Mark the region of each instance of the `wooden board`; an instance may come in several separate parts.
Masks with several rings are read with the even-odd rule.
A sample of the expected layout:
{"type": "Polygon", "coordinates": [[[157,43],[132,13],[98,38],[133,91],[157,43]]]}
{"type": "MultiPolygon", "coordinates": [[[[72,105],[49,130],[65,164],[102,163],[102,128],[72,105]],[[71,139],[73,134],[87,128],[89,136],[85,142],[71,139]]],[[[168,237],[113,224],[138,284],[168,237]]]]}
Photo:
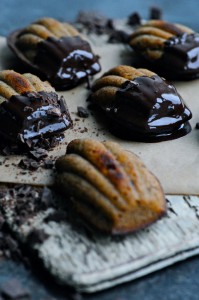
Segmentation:
{"type": "Polygon", "coordinates": [[[76,226],[69,221],[66,214],[65,220],[58,222],[55,221],[45,222],[46,218],[52,214],[56,213],[56,209],[50,208],[40,211],[33,217],[28,218],[21,226],[17,225],[13,217],[16,203],[12,200],[7,199],[7,204],[4,203],[4,213],[7,223],[17,238],[22,242],[30,246],[28,236],[33,230],[40,231],[49,236],[41,243],[37,243],[31,246],[32,250],[34,249],[36,254],[42,261],[45,267],[59,283],[73,286],[76,290],[87,292],[93,292],[108,288],[140,277],[170,265],[194,255],[199,254],[199,197],[167,196],[168,210],[168,215],[146,229],[142,230],[135,234],[119,237],[101,236],[93,233],[91,234],[80,225],[76,226]]]}

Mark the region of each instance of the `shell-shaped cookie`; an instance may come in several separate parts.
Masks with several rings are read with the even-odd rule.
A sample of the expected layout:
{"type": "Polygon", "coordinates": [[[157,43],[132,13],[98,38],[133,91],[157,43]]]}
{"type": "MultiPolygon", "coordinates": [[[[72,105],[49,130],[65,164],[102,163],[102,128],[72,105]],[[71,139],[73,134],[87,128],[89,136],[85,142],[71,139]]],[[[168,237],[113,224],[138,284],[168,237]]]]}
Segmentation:
{"type": "Polygon", "coordinates": [[[26,27],[15,31],[8,36],[8,45],[23,63],[24,63],[39,75],[48,80],[58,89],[68,89],[77,85],[89,76],[95,74],[100,71],[100,66],[98,60],[98,56],[94,55],[88,42],[81,38],[79,32],[71,25],[67,23],[63,23],[51,18],[43,18],[26,27]]]}
{"type": "Polygon", "coordinates": [[[36,144],[39,140],[58,135],[59,133],[64,131],[72,125],[72,122],[66,105],[64,101],[63,97],[59,98],[54,89],[47,81],[43,82],[36,76],[29,73],[23,74],[18,73],[12,70],[5,70],[0,72],[0,135],[7,143],[16,144],[20,143],[30,147],[36,144]]]}
{"type": "MultiPolygon", "coordinates": [[[[131,35],[129,39],[129,43],[136,53],[148,62],[150,67],[157,71],[160,74],[168,78],[172,78],[179,79],[183,78],[187,79],[191,79],[199,76],[199,35],[189,28],[180,24],[174,24],[166,22],[162,20],[151,20],[139,26],[131,35]]],[[[143,67],[143,62],[141,61],[138,63],[143,67]]]]}
{"type": "Polygon", "coordinates": [[[184,103],[183,100],[173,85],[168,83],[156,74],[146,69],[136,69],[132,67],[120,65],[114,68],[105,73],[101,78],[95,81],[92,87],[92,93],[89,99],[105,111],[109,121],[112,132],[117,135],[126,139],[131,139],[143,141],[158,141],[176,138],[187,134],[191,129],[188,120],[192,117],[191,113],[184,103]]]}
{"type": "Polygon", "coordinates": [[[112,234],[120,234],[135,231],[145,227],[159,219],[166,212],[166,205],[163,191],[159,182],[156,178],[146,167],[138,157],[132,153],[124,150],[116,143],[109,141],[103,142],[87,139],[77,139],[70,142],[67,148],[67,152],[65,156],[61,157],[56,161],[57,177],[56,183],[60,191],[71,201],[71,205],[79,215],[82,218],[93,228],[112,234]]]}

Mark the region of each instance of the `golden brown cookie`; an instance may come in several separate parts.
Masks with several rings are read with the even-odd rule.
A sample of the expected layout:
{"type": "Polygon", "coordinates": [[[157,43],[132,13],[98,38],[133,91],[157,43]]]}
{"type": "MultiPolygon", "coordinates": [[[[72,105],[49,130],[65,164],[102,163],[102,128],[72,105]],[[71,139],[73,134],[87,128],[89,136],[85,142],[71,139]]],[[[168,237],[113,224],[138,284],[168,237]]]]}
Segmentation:
{"type": "Polygon", "coordinates": [[[105,111],[109,121],[110,129],[113,133],[121,138],[140,141],[153,142],[172,139],[180,137],[190,132],[191,128],[188,121],[193,115],[185,105],[181,97],[174,86],[170,84],[156,74],[146,69],[138,69],[128,66],[120,65],[108,71],[99,79],[94,82],[90,99],[94,103],[100,108],[105,111]]]}
{"type": "Polygon", "coordinates": [[[59,89],[69,89],[77,85],[84,80],[90,75],[93,75],[100,71],[100,66],[98,60],[98,56],[94,55],[88,42],[81,38],[79,32],[71,25],[67,23],[63,23],[51,18],[43,18],[26,27],[18,30],[12,33],[8,36],[8,45],[23,63],[24,63],[32,70],[44,78],[49,80],[53,86],[59,89]]]}
{"type": "Polygon", "coordinates": [[[159,219],[166,212],[166,204],[163,191],[159,182],[156,178],[145,166],[137,156],[130,152],[124,150],[116,143],[108,141],[106,142],[99,142],[94,140],[84,139],[77,139],[70,142],[65,156],[61,157],[56,161],[57,177],[56,183],[59,190],[68,199],[70,198],[71,204],[77,214],[87,222],[90,226],[107,233],[118,234],[132,232],[145,227],[159,219]]]}
{"type": "Polygon", "coordinates": [[[31,148],[44,144],[46,148],[50,148],[52,145],[52,140],[60,139],[60,133],[70,127],[72,123],[68,110],[63,97],[59,98],[53,87],[46,81],[45,82],[41,81],[38,77],[29,73],[23,74],[18,73],[12,70],[5,70],[0,72],[0,129],[1,145],[5,146],[9,145],[20,146],[31,148]]]}

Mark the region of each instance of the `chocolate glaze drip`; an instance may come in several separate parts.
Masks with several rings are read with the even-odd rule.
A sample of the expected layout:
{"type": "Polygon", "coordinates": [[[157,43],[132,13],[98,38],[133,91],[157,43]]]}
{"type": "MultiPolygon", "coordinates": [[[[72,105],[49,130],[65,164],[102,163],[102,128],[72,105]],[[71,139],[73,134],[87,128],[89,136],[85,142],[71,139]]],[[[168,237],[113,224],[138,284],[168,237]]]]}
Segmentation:
{"type": "Polygon", "coordinates": [[[48,93],[44,92],[31,92],[20,95],[13,95],[10,99],[3,102],[0,106],[0,136],[2,139],[2,144],[19,144],[25,145],[31,148],[34,145],[41,139],[48,139],[48,137],[56,136],[58,137],[60,132],[62,132],[71,126],[72,122],[67,108],[62,97],[59,99],[57,94],[53,92],[48,93]]]}
{"type": "Polygon", "coordinates": [[[161,66],[167,73],[171,73],[171,75],[177,75],[178,77],[190,79],[199,76],[199,34],[186,34],[186,33],[179,36],[170,38],[165,42],[164,53],[161,59],[161,66]]]}
{"type": "Polygon", "coordinates": [[[44,79],[48,79],[54,87],[60,90],[70,89],[78,85],[79,83],[88,78],[89,75],[93,75],[99,72],[101,69],[99,62],[99,57],[93,54],[92,50],[88,42],[84,40],[79,36],[65,37],[58,39],[51,37],[38,43],[35,51],[35,55],[33,60],[26,57],[25,50],[20,48],[18,45],[18,38],[23,32],[23,30],[18,30],[11,33],[7,38],[8,45],[17,56],[31,71],[44,79]]]}
{"type": "Polygon", "coordinates": [[[126,139],[131,139],[149,142],[166,140],[180,137],[190,132],[191,128],[187,121],[192,117],[192,115],[188,108],[183,104],[183,100],[177,92],[174,86],[167,84],[165,80],[156,75],[151,77],[143,76],[135,78],[134,80],[125,82],[121,88],[117,92],[116,99],[112,105],[106,109],[107,114],[111,120],[111,126],[114,133],[115,134],[126,139]]]}
{"type": "Polygon", "coordinates": [[[34,60],[34,64],[38,67],[50,82],[55,86],[60,89],[67,89],[77,85],[81,81],[89,76],[99,72],[101,68],[98,61],[98,57],[93,54],[90,46],[87,41],[83,40],[78,36],[74,37],[63,37],[60,39],[58,39],[51,37],[39,43],[38,46],[36,56],[34,60]]]}

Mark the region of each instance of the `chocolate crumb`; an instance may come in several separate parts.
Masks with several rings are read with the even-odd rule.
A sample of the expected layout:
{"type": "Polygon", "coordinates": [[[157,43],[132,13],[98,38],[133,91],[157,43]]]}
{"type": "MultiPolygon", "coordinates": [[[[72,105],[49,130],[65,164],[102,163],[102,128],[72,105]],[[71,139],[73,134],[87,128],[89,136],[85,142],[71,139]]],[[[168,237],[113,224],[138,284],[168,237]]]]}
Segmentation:
{"type": "Polygon", "coordinates": [[[156,20],[161,20],[162,18],[162,10],[158,7],[154,7],[156,6],[150,8],[150,14],[149,19],[156,20]]]}
{"type": "Polygon", "coordinates": [[[44,162],[44,168],[47,169],[53,169],[55,161],[54,163],[54,161],[50,159],[46,159],[44,162]]]}
{"type": "Polygon", "coordinates": [[[110,43],[128,43],[129,39],[129,33],[128,35],[125,31],[121,30],[114,30],[110,35],[108,41],[110,43]]]}
{"type": "Polygon", "coordinates": [[[82,118],[88,118],[89,117],[89,113],[88,110],[83,107],[79,106],[78,105],[77,110],[78,116],[82,118]]]}
{"type": "Polygon", "coordinates": [[[25,106],[24,108],[24,112],[33,112],[33,108],[29,106],[25,106]]]}
{"type": "Polygon", "coordinates": [[[21,284],[17,279],[13,279],[6,281],[1,287],[1,291],[2,295],[6,297],[6,299],[20,299],[26,297],[26,299],[30,299],[30,292],[24,287],[21,284]]]}
{"type": "Polygon", "coordinates": [[[85,126],[84,128],[80,130],[80,133],[84,133],[89,131],[88,130],[85,126]]]}

